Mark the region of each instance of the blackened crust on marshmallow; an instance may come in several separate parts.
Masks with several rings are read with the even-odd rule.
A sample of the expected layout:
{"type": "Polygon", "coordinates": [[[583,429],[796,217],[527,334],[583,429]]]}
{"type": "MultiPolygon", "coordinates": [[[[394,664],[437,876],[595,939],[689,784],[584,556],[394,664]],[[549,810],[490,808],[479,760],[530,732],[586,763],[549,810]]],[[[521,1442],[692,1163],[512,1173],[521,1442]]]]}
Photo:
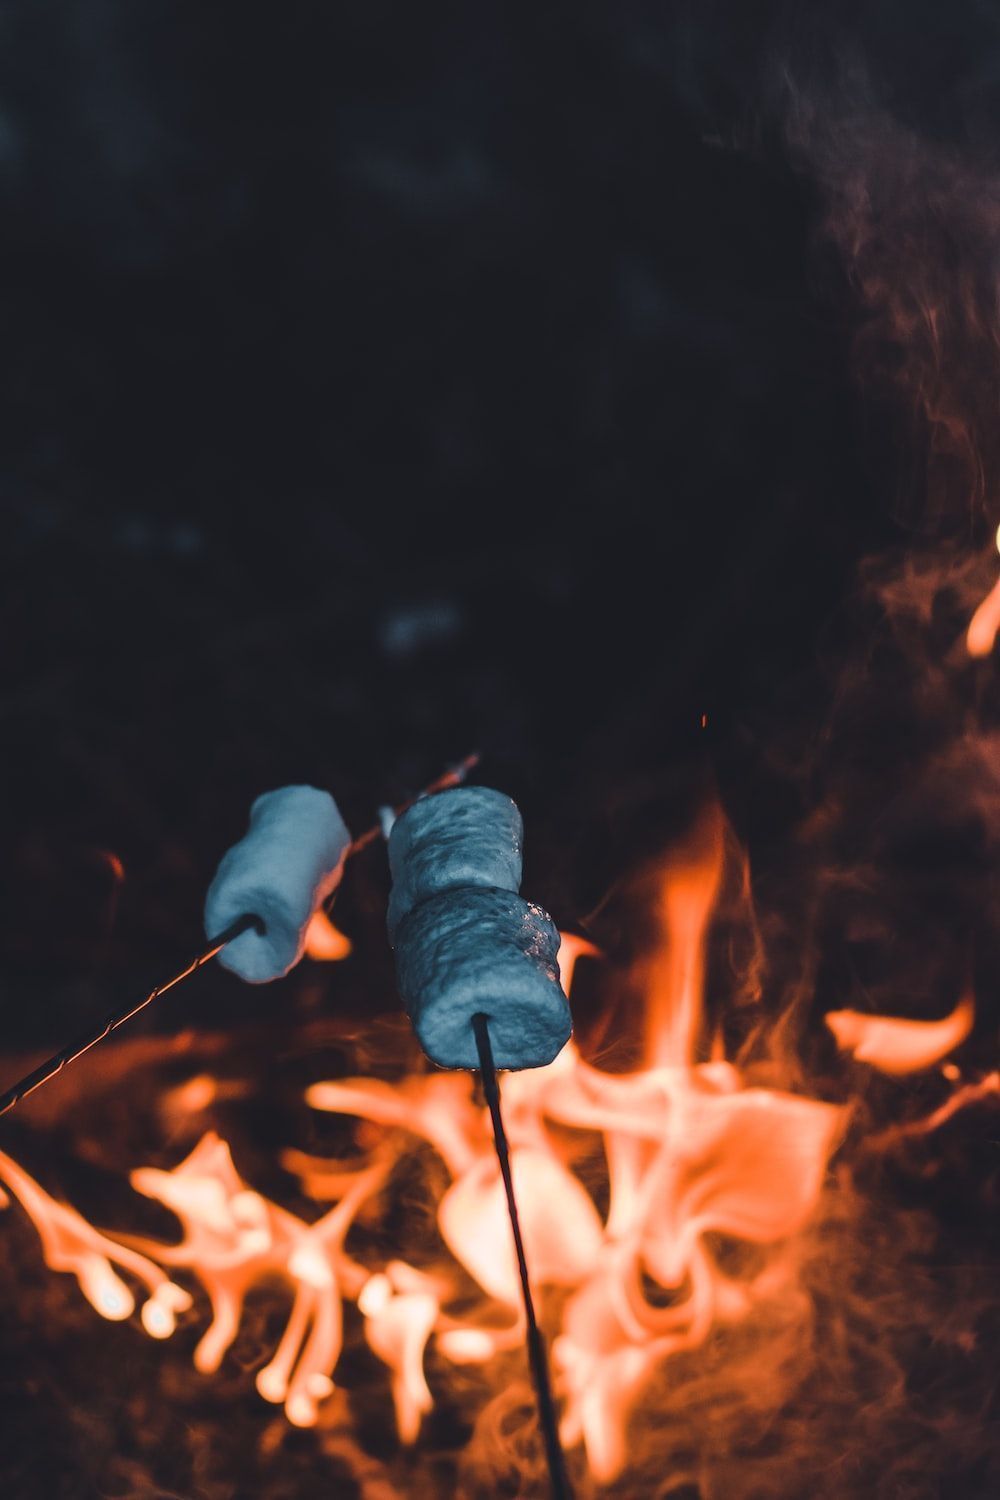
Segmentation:
{"type": "Polygon", "coordinates": [[[414,907],[399,923],[396,940],[397,975],[401,996],[423,1049],[433,1061],[446,1068],[476,1069],[479,1063],[471,1018],[478,1013],[487,1014],[494,1061],[499,1068],[519,1069],[543,1066],[554,1059],[571,1035],[571,1014],[560,984],[557,960],[560,936],[548,913],[511,891],[478,886],[445,890],[414,907]]]}
{"type": "Polygon", "coordinates": [[[444,891],[476,886],[518,892],[522,873],[523,825],[518,807],[508,796],[493,789],[479,786],[456,788],[419,800],[394,823],[389,841],[389,859],[393,881],[388,910],[389,939],[394,945],[401,922],[418,904],[444,891]]]}

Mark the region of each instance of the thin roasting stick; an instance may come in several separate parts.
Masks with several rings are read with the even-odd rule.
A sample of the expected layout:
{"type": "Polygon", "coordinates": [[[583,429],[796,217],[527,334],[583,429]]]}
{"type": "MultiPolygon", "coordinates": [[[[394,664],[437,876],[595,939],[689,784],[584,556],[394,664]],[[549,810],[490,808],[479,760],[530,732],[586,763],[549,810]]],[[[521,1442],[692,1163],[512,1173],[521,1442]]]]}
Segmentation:
{"type": "Polygon", "coordinates": [[[210,946],[177,974],[152,990],[144,999],[113,1013],[93,1030],[65,1046],[14,1085],[0,1097],[0,1116],[13,1109],[19,1101],[57,1075],[64,1067],[78,1058],[162,995],[193,974],[207,963],[229,942],[252,927],[260,927],[259,919],[251,915],[243,915],[215,939],[210,946]]]}
{"type": "Polygon", "coordinates": [[[573,1500],[558,1429],[558,1421],[551,1385],[544,1340],[536,1318],[511,1171],[508,1144],[501,1113],[499,1087],[489,1034],[487,1014],[478,1013],[472,1019],[484,1090],[492,1121],[495,1147],[505,1191],[519,1273],[526,1320],[526,1338],[529,1361],[536,1393],[539,1421],[544,1441],[553,1500],[573,1500]]]}
{"type": "MultiPolygon", "coordinates": [[[[478,764],[481,757],[479,752],[473,752],[455,765],[451,767],[419,793],[394,809],[395,816],[400,816],[423,797],[462,783],[468,775],[478,764]]],[[[384,835],[382,822],[378,822],[356,838],[349,846],[345,857],[350,858],[384,835]]]]}
{"type": "MultiPolygon", "coordinates": [[[[260,920],[252,914],[244,914],[235,921],[177,974],[153,989],[138,1003],[131,1003],[114,1012],[92,1030],[62,1048],[0,1096],[0,1117],[12,1110],[22,1099],[57,1075],[66,1066],[85,1053],[161,996],[194,974],[213,958],[230,942],[251,928],[260,929],[260,920]]],[[[395,810],[398,816],[421,797],[462,782],[479,761],[479,753],[472,753],[445,772],[416,797],[410,799],[395,810]]],[[[383,831],[379,821],[352,842],[347,849],[345,858],[350,858],[378,839],[383,831]]]]}

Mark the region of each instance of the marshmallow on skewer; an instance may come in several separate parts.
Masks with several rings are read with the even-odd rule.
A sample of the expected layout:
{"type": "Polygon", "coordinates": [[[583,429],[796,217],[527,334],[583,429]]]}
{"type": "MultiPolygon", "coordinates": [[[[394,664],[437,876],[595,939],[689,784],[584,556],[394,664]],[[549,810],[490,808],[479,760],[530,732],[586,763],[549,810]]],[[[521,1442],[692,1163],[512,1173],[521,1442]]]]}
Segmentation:
{"type": "Polygon", "coordinates": [[[252,914],[260,920],[263,931],[248,930],[226,945],[218,956],[221,964],[250,983],[265,983],[285,975],[302,957],[310,918],[339,884],[351,836],[331,795],[310,786],[288,786],[259,796],[252,805],[248,833],[223,857],[206,897],[204,921],[208,937],[224,930],[241,915],[252,914]]]}
{"type": "Polygon", "coordinates": [[[567,1002],[560,986],[556,961],[560,939],[558,931],[543,909],[508,891],[471,886],[441,893],[414,908],[400,934],[396,949],[399,990],[422,1046],[431,1059],[444,1067],[474,1069],[480,1066],[471,1017],[486,1013],[496,1066],[515,1070],[549,1064],[570,1037],[571,1025],[567,1002]]]}
{"type": "Polygon", "coordinates": [[[486,1014],[495,1064],[507,1070],[543,1066],[552,1061],[571,1035],[571,1019],[556,960],[560,935],[545,911],[520,897],[522,823],[515,803],[498,792],[479,787],[454,789],[419,801],[395,823],[389,839],[389,855],[394,884],[389,909],[389,927],[401,996],[423,1049],[434,1062],[449,1068],[477,1068],[480,1061],[471,1019],[477,1014],[486,1014]]]}
{"type": "Polygon", "coordinates": [[[442,891],[469,886],[489,887],[518,892],[522,874],[523,824],[519,810],[511,798],[491,788],[472,786],[420,799],[390,827],[388,851],[393,882],[388,905],[389,940],[394,943],[401,922],[418,903],[442,891]]]}

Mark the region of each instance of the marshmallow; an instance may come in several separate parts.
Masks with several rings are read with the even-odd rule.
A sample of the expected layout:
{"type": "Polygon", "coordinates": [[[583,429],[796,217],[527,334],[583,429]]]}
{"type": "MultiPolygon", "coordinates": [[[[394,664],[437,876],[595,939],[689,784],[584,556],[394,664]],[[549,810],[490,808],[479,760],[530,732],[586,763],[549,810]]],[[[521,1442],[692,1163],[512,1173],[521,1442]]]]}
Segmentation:
{"type": "Polygon", "coordinates": [[[266,983],[287,973],[302,958],[308,925],[315,911],[338,886],[351,836],[330,793],[307,786],[289,786],[261,795],[252,803],[248,834],[223,857],[207,894],[204,917],[206,934],[212,938],[245,913],[255,915],[263,925],[263,932],[247,931],[226,945],[219,954],[220,963],[250,983],[266,983]]]}
{"type": "Polygon", "coordinates": [[[400,925],[396,950],[399,991],[423,1048],[433,1061],[450,1068],[476,1068],[480,1064],[471,1020],[478,1012],[488,1015],[490,1039],[496,1065],[505,1068],[535,1067],[550,1063],[571,1035],[571,1023],[567,1003],[560,986],[556,958],[560,940],[558,930],[543,910],[509,891],[472,886],[440,893],[415,907],[400,925]]]}
{"type": "Polygon", "coordinates": [[[393,881],[388,910],[389,936],[394,945],[401,921],[421,901],[445,890],[471,886],[493,887],[517,893],[521,883],[523,826],[518,806],[506,795],[487,787],[463,787],[420,799],[394,823],[389,841],[389,861],[393,881]]]}
{"type": "Polygon", "coordinates": [[[571,1019],[556,960],[561,937],[547,913],[519,897],[522,826],[519,812],[510,799],[486,788],[460,788],[420,800],[396,822],[388,844],[394,883],[388,918],[401,996],[422,1047],[431,1060],[444,1067],[474,1069],[480,1065],[471,1019],[479,1012],[488,1016],[491,1045],[497,1067],[514,1069],[543,1066],[552,1061],[571,1035],[571,1019]]]}

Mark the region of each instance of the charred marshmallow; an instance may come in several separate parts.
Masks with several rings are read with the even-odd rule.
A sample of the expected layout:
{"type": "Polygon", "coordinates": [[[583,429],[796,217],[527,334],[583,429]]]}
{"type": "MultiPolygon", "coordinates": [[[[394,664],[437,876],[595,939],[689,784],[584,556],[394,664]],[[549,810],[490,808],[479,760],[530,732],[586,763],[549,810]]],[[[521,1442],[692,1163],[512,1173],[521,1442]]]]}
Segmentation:
{"type": "Polygon", "coordinates": [[[401,996],[425,1053],[442,1067],[469,1069],[480,1065],[471,1019],[479,1012],[488,1015],[490,1039],[496,1066],[512,1070],[549,1064],[569,1039],[572,1027],[568,1003],[560,985],[557,961],[560,933],[544,910],[518,896],[522,867],[522,820],[513,800],[487,787],[462,787],[421,799],[394,823],[388,842],[393,884],[387,919],[401,996]]]}
{"type": "Polygon", "coordinates": [[[290,786],[263,794],[252,804],[249,829],[245,837],[227,852],[219,866],[207,895],[204,915],[206,934],[211,938],[246,913],[257,916],[264,930],[245,932],[226,945],[219,954],[220,963],[250,983],[265,983],[285,975],[303,956],[307,926],[315,912],[339,884],[351,836],[330,793],[307,786],[290,786]]]}

